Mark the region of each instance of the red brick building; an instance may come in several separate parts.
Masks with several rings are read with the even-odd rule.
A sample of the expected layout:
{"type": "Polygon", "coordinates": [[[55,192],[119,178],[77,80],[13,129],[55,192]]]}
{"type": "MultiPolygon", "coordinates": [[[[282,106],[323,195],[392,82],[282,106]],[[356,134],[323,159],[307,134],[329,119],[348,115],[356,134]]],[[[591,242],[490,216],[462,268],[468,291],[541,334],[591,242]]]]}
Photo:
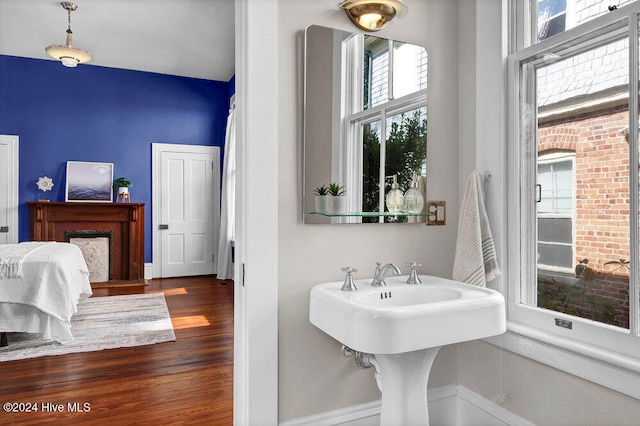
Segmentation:
{"type": "MultiPolygon", "coordinates": [[[[628,112],[626,103],[566,116],[539,121],[538,132],[538,157],[543,160],[547,155],[562,154],[566,158],[573,158],[573,172],[575,201],[573,214],[574,254],[575,266],[584,259],[588,259],[588,265],[596,272],[592,286],[586,286],[586,293],[602,305],[595,306],[586,299],[573,308],[582,310],[583,316],[590,317],[594,311],[603,310],[608,303],[616,311],[612,318],[593,318],[628,329],[629,319],[628,269],[619,265],[604,265],[610,261],[629,258],[629,148],[627,138],[628,112]]],[[[538,292],[552,292],[566,286],[583,286],[583,279],[570,279],[572,274],[555,270],[547,274],[541,266],[538,292]]],[[[539,305],[546,301],[539,300],[539,305]]]]}

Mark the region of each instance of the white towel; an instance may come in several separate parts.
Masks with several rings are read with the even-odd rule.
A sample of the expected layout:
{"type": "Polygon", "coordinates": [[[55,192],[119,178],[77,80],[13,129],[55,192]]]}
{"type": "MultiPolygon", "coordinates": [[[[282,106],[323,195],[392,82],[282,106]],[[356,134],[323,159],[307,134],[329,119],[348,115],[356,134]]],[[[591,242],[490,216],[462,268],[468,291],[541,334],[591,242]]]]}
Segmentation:
{"type": "Polygon", "coordinates": [[[27,255],[37,249],[52,244],[51,242],[25,242],[18,244],[4,245],[0,245],[0,280],[22,277],[22,265],[27,255]]]}
{"type": "Polygon", "coordinates": [[[469,178],[463,200],[460,215],[452,278],[456,280],[486,288],[486,283],[501,275],[497,262],[495,247],[489,224],[484,202],[484,177],[479,172],[473,171],[469,178]]]}

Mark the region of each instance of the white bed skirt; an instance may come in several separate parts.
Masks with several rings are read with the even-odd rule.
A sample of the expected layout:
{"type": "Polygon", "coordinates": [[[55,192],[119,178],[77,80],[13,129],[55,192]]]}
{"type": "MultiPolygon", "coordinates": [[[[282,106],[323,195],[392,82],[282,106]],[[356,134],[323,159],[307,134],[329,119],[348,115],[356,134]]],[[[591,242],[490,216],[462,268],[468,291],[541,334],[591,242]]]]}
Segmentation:
{"type": "MultiPolygon", "coordinates": [[[[42,334],[45,338],[57,341],[62,343],[72,341],[71,318],[77,310],[77,304],[92,294],[88,270],[81,251],[77,246],[67,243],[51,242],[27,253],[22,262],[22,276],[8,278],[0,280],[0,332],[25,332],[42,334]]],[[[20,244],[37,244],[32,242],[20,244]]]]}
{"type": "Polygon", "coordinates": [[[15,332],[40,333],[44,338],[49,339],[62,343],[74,340],[69,325],[53,317],[46,314],[34,307],[22,304],[0,303],[0,318],[3,318],[3,323],[0,327],[0,331],[15,332]]]}

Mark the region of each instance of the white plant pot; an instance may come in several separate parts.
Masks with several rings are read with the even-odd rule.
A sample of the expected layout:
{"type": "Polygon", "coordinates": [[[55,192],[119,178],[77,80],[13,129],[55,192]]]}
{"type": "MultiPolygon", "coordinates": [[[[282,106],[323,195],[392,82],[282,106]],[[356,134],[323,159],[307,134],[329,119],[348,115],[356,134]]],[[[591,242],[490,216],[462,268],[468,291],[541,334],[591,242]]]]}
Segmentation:
{"type": "Polygon", "coordinates": [[[329,196],[325,195],[316,195],[315,198],[315,211],[319,213],[326,213],[328,212],[328,208],[329,196]]]}
{"type": "Polygon", "coordinates": [[[329,196],[328,205],[328,212],[332,214],[341,214],[346,213],[346,207],[347,201],[346,196],[329,196]]]}
{"type": "Polygon", "coordinates": [[[127,187],[119,187],[118,190],[118,194],[128,194],[129,192],[129,188],[127,187]]]}

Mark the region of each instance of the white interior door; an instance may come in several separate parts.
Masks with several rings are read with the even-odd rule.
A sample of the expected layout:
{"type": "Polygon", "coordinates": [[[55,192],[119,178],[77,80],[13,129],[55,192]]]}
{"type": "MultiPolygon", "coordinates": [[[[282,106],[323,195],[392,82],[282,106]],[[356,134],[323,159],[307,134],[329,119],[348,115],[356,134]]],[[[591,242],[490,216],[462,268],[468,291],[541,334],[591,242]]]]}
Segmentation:
{"type": "Polygon", "coordinates": [[[159,248],[157,257],[154,243],[154,265],[159,260],[160,271],[153,276],[168,277],[215,274],[219,219],[220,171],[220,151],[218,147],[154,144],[154,148],[158,145],[162,145],[157,155],[156,175],[159,179],[153,183],[159,186],[158,191],[154,191],[154,212],[158,208],[159,214],[154,216],[154,234],[158,232],[159,248]],[[155,199],[159,195],[158,204],[155,199]]]}
{"type": "Polygon", "coordinates": [[[14,136],[0,135],[0,244],[13,244],[18,242],[18,136],[14,136]]]}

